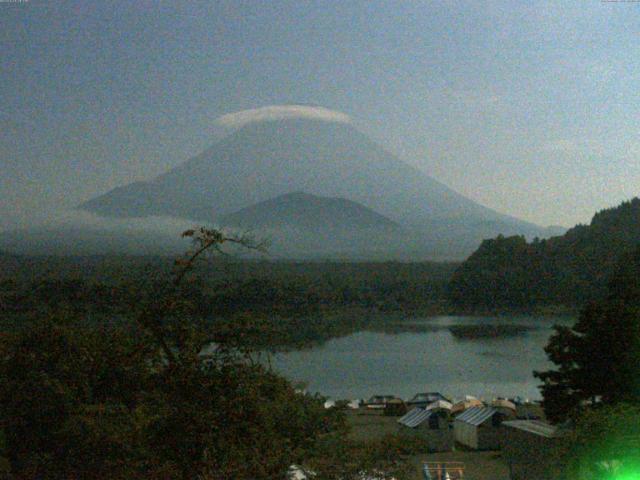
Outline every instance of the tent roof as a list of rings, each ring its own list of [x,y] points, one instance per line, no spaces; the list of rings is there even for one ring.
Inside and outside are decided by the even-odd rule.
[[[473,407],[484,407],[484,404],[479,400],[475,398],[470,399],[461,401],[453,405],[452,409],[452,413],[460,412]]]
[[[451,410],[453,406],[451,403],[444,400],[439,400],[429,404],[426,408],[427,410],[442,409]]]
[[[504,399],[495,399],[491,404],[492,407],[501,408],[507,408],[516,411],[516,405],[512,402],[508,400]]]

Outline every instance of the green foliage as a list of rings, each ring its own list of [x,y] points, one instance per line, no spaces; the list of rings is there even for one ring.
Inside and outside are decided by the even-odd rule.
[[[119,471],[129,457],[127,453],[135,443],[131,437],[135,430],[135,417],[131,413],[137,404],[141,393],[150,383],[150,368],[156,360],[144,337],[108,328],[83,328],[77,325],[68,325],[54,319],[43,319],[21,333],[3,338],[0,368],[0,413],[5,434],[6,448],[13,472],[28,478],[68,478],[70,471],[79,478],[91,478],[92,474],[99,476]]]
[[[400,452],[347,441],[344,414],[336,409],[324,410],[323,399],[297,393],[291,384],[257,361],[245,334],[262,328],[247,316],[241,329],[202,320],[197,286],[186,279],[199,256],[228,242],[254,248],[249,239],[224,237],[220,232],[205,229],[186,233],[194,238],[194,250],[176,263],[172,281],[155,283],[155,293],[130,304],[132,315],[117,322],[86,321],[83,309],[57,307],[55,315],[36,312],[31,320],[0,337],[0,423],[4,437],[3,451],[15,479],[150,479],[284,479],[291,464],[307,464],[321,478],[357,479],[367,472],[401,472]],[[81,283],[63,284],[62,297],[76,307],[78,298],[89,300]]]
[[[134,332],[125,332],[121,327],[106,329],[42,321],[3,342],[3,360],[0,364],[0,413],[6,437],[6,450],[14,473],[22,478],[142,478],[164,475],[158,478],[193,478],[195,472],[207,472],[210,478],[281,478],[292,461],[305,459],[317,436],[341,427],[343,421],[338,413],[324,411],[321,399],[297,394],[288,382],[233,350],[219,349],[207,356],[181,355],[177,364],[160,361],[160,352],[147,335],[137,338]]]
[[[566,471],[566,478],[573,480],[629,480],[636,479],[640,473],[640,405],[621,403],[614,406],[609,406],[591,409],[582,412],[574,430],[565,437],[562,449]]]
[[[278,348],[310,345],[376,325],[376,315],[361,315],[364,309],[367,313],[404,311],[426,313],[445,312],[444,291],[454,266],[449,264],[415,263],[352,263],[234,262],[217,258],[197,264],[198,280],[190,278],[181,284],[180,297],[188,302],[194,314],[191,320],[200,318],[214,326],[217,335],[231,330],[237,333],[239,323],[251,325],[253,331],[246,332],[256,348]],[[86,323],[118,322],[127,321],[140,305],[155,302],[159,292],[170,290],[169,271],[157,258],[98,257],[94,258],[50,258],[38,259],[25,257],[23,269],[0,262],[0,299],[1,327],[5,330],[18,329],[24,322],[24,318],[39,312],[44,315],[51,311],[65,310],[83,318]],[[336,315],[338,313],[355,312],[354,316]],[[125,269],[130,261],[130,271]]]
[[[545,411],[551,419],[558,420],[565,418],[578,407],[586,402],[612,404],[623,401],[638,401],[640,390],[640,248],[631,254],[624,256],[609,285],[609,293],[605,299],[588,306],[583,310],[577,323],[572,328],[557,327],[546,349],[549,358],[558,368],[534,374],[544,382],[541,388],[543,394]]]
[[[378,480],[389,480],[407,477],[410,467],[403,459],[410,455],[427,452],[424,444],[393,435],[388,435],[378,440],[363,442],[345,440],[343,433],[339,433],[326,436],[319,441],[315,451],[316,453],[307,464],[309,470],[315,474],[314,479],[321,480],[329,480],[344,479],[361,480],[365,478],[374,478]]]
[[[146,408],[153,412],[153,420],[149,427],[149,439],[159,457],[176,466],[187,478],[192,471],[208,472],[209,478],[280,478],[292,462],[303,460],[308,449],[313,446],[316,437],[339,426],[340,419],[325,411],[319,399],[296,394],[287,382],[257,365],[249,365],[244,362],[221,363],[214,362],[201,369],[175,367],[164,372],[158,390],[153,391]]]
[[[535,256],[535,247],[529,245],[523,237],[511,237],[507,238],[500,236],[493,240],[485,240],[478,249],[455,273],[450,284],[449,293],[452,303],[462,306],[481,306],[491,309],[507,307],[512,308],[520,306],[531,306],[536,300],[529,294],[529,281],[534,278],[533,271],[540,269],[537,265],[533,265]]]
[[[448,298],[457,309],[498,311],[511,310],[529,310],[537,306],[558,305],[578,307],[589,301],[602,297],[606,291],[607,279],[612,274],[620,254],[631,250],[640,243],[640,199],[636,198],[615,208],[596,213],[589,226],[578,225],[562,236],[529,243],[522,237],[498,237],[492,240],[486,240],[455,272],[449,285]]]

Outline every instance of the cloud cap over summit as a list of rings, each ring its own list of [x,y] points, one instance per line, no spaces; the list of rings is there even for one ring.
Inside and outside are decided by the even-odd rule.
[[[351,123],[351,119],[347,114],[335,110],[331,110],[320,106],[299,104],[291,104],[289,105],[272,105],[230,113],[223,115],[216,120],[217,125],[228,128],[240,128],[250,123],[275,120],[298,119],[304,119],[319,120],[328,122]]]
[[[539,227],[489,209],[461,195],[414,167],[394,156],[354,127],[345,114],[313,106],[279,106],[243,111],[226,118],[227,126],[241,126],[200,154],[156,178],[119,187],[82,205],[81,208],[105,216],[128,217],[164,216],[214,222],[219,222],[225,217],[253,205],[284,195],[300,191],[320,197],[341,198],[355,202],[405,228],[419,232],[419,243],[433,251],[441,248],[449,250],[452,243],[457,243],[456,256],[472,251],[482,239],[499,234],[544,235]],[[396,243],[407,243],[400,239]]]

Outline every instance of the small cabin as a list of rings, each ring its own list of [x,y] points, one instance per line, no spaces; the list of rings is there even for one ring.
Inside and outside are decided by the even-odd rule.
[[[429,452],[438,452],[451,451],[453,447],[453,434],[449,422],[447,413],[443,411],[429,410],[418,408],[414,408],[398,420],[400,427],[399,433],[407,435],[416,435],[426,440]]]
[[[511,415],[506,415],[490,407],[473,407],[466,410],[455,418],[454,425],[454,436],[456,442],[465,447],[475,450],[498,450],[501,445],[502,422],[505,420],[510,420],[515,418],[515,414]]]
[[[538,420],[515,420],[502,422],[503,434],[501,447],[504,459],[509,467],[510,480],[554,480],[561,477],[562,461],[558,454],[562,433],[557,427]]]

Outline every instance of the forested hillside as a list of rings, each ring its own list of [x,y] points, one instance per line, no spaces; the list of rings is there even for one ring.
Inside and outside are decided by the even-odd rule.
[[[261,348],[300,346],[319,342],[379,324],[377,313],[398,313],[433,314],[446,312],[445,296],[446,287],[457,264],[447,263],[395,263],[271,262],[213,259],[200,263],[197,270],[199,281],[183,285],[182,293],[201,317],[221,328],[221,324],[235,325],[239,318],[248,318],[270,332],[268,337],[264,332],[252,339],[253,345]],[[172,260],[161,257],[96,256],[92,257],[0,257],[0,328],[9,331],[21,327],[32,312],[70,312],[82,316],[87,324],[126,320],[142,301],[151,299],[166,288],[164,280],[171,272]]]
[[[448,296],[454,306],[467,310],[490,310],[521,309],[525,310],[542,306],[563,306],[571,308],[582,305],[586,301],[600,297],[605,291],[607,278],[612,272],[618,258],[640,243],[640,199],[635,198],[616,207],[596,213],[589,225],[579,225],[569,230],[565,235],[544,240],[535,240],[529,244],[522,236],[505,237],[501,236],[484,242],[455,272],[449,287]]]

